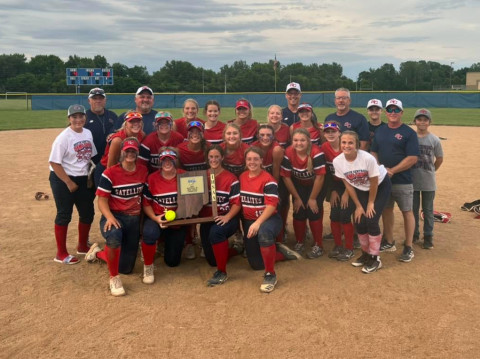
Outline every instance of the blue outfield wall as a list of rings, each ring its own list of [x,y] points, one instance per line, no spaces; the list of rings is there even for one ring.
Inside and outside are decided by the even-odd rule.
[[[373,98],[379,99],[385,104],[388,99],[397,98],[403,102],[404,107],[411,108],[427,107],[432,108],[480,108],[480,92],[474,92],[351,92],[352,107],[365,107],[368,101]],[[234,107],[236,101],[240,98],[247,98],[254,106],[267,107],[273,104],[286,105],[285,93],[214,93],[204,94],[192,93],[190,94],[155,94],[155,109],[170,108],[181,108],[186,99],[193,98],[197,100],[202,107],[209,100],[214,99],[218,101],[222,107]],[[88,108],[87,94],[70,95],[50,94],[32,95],[31,105],[33,110],[63,110],[76,103],[84,105]],[[135,109],[134,94],[107,94],[107,109]],[[302,102],[307,102],[316,107],[334,107],[334,92],[309,93],[305,92],[302,96]]]

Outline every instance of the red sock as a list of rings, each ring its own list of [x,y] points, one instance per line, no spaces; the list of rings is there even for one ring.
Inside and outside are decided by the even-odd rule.
[[[306,220],[299,220],[293,219],[293,224],[296,241],[300,243],[303,243],[304,241],[306,230]]]
[[[141,244],[142,251],[144,260],[144,265],[149,265],[153,264],[155,254],[156,250],[156,244],[150,245],[149,245],[142,241]]]
[[[105,249],[101,251],[96,253],[97,260],[98,259],[100,259],[104,261],[105,262],[107,262],[107,258],[106,249]]]
[[[285,259],[285,257],[281,252],[277,251],[276,250],[275,262],[284,261]]]
[[[218,270],[223,272],[226,273],[226,266],[229,256],[228,240],[219,243],[213,244],[212,247],[216,261]]]
[[[348,223],[346,223],[342,224],[344,235],[345,233],[345,247],[348,249],[353,250],[353,242],[354,228],[352,223],[350,222]]]
[[[62,226],[55,224],[54,230],[57,247],[57,253],[56,258],[62,260],[68,256],[69,254],[67,250],[66,245],[68,226]]]
[[[309,225],[316,243],[319,247],[323,247],[323,237],[322,239],[323,233],[323,214],[320,219],[313,221],[309,220]]]
[[[342,231],[342,225],[340,222],[336,222],[332,221],[330,225],[333,237],[334,237],[334,242],[336,247],[337,246],[341,247],[342,245],[342,237],[341,239]]]
[[[273,245],[266,247],[260,247],[261,253],[263,260],[265,268],[265,272],[269,272],[273,274],[275,273],[274,268],[275,261],[276,257],[276,246],[274,243]]]
[[[111,278],[118,275],[119,267],[120,251],[120,247],[114,249],[107,246],[105,246],[105,250],[107,259],[107,264]]]
[[[238,251],[234,248],[229,248],[228,251],[228,258],[232,258],[231,257],[239,255]]]
[[[79,233],[78,241],[78,245],[77,250],[80,252],[88,252],[89,248],[88,243],[89,236],[89,232],[92,224],[88,224],[80,222],[78,224],[78,235]]]

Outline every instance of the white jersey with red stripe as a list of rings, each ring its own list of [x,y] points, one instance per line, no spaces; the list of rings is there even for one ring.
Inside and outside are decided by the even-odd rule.
[[[103,172],[99,185],[96,192],[96,196],[108,198],[109,209],[113,212],[118,212],[129,215],[139,215],[141,210],[141,204],[142,194],[148,175],[148,170],[144,165],[137,163],[135,170],[131,172],[127,171],[119,164],[114,165]]]
[[[248,220],[255,220],[261,216],[267,205],[270,205],[276,208],[278,204],[278,186],[273,176],[266,171],[262,170],[259,175],[250,178],[250,172],[248,171],[243,172],[240,176],[240,195],[243,217]]]

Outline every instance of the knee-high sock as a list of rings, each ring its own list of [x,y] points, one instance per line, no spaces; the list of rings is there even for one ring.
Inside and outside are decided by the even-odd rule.
[[[304,241],[306,230],[306,220],[299,220],[293,219],[293,224],[295,235],[296,241],[301,243],[305,242]]]
[[[368,253],[372,255],[378,256],[382,237],[381,233],[380,235],[374,236],[368,235],[369,247],[369,251]]]
[[[104,260],[102,261],[107,262],[107,256],[106,249],[105,249],[101,251],[96,253],[96,255],[97,259]]]
[[[80,252],[87,252],[89,249],[88,245],[89,233],[92,224],[88,224],[80,222],[78,224],[78,236],[79,234],[78,241],[78,245],[77,250]]]
[[[149,265],[153,264],[155,254],[156,250],[156,244],[150,245],[149,245],[142,241],[141,245],[144,261],[144,265]]]
[[[226,266],[229,256],[228,240],[219,243],[213,244],[212,247],[217,265],[217,269],[222,272],[226,273]]]
[[[61,260],[68,256],[68,252],[66,246],[66,245],[68,226],[63,226],[55,224],[54,230],[57,248],[57,253],[56,257]]]
[[[119,247],[114,249],[107,246],[105,246],[105,250],[107,259],[107,264],[111,278],[118,275],[119,267],[120,252],[121,248]]]
[[[369,253],[369,235],[367,234],[358,234],[358,238],[361,245],[362,251],[366,252],[364,253]]]
[[[265,268],[265,272],[275,273],[274,267],[276,256],[276,246],[274,243],[273,245],[266,247],[260,247],[261,253],[263,260]]]
[[[345,236],[345,247],[348,249],[353,250],[353,244],[354,228],[352,223],[350,222],[348,223],[346,223],[342,224],[343,231]]]
[[[315,242],[319,247],[323,247],[323,218],[313,221],[310,220],[309,223],[312,234],[315,240]]]
[[[342,245],[342,241],[341,237],[342,233],[342,226],[341,222],[336,222],[332,221],[330,226],[334,240],[335,246],[337,246],[341,247]]]

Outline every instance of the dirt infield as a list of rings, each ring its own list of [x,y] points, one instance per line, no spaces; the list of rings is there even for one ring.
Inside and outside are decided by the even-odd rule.
[[[399,251],[382,255],[383,269],[371,275],[362,274],[360,269],[326,258],[279,263],[276,267],[279,280],[277,289],[269,295],[259,292],[262,274],[251,270],[243,257],[233,258],[229,264],[229,279],[225,285],[208,289],[204,282],[215,272],[201,257],[191,261],[183,259],[179,268],[167,268],[160,257],[156,259],[156,283],[150,287],[141,283],[142,263],[138,259],[134,274],[121,277],[128,295],[118,299],[109,295],[107,265],[82,263],[74,266],[67,266],[52,262],[56,250],[53,232],[54,200],[36,201],[33,196],[38,190],[51,193],[48,181],[48,159],[51,143],[61,129],[0,132],[1,153],[6,159],[2,177],[0,245],[0,358],[120,357],[131,358],[367,358],[478,358],[480,354],[480,220],[473,219],[474,214],[460,211],[460,205],[480,198],[480,172],[478,155],[480,151],[480,128],[434,127],[431,132],[449,139],[443,142],[445,161],[437,176],[439,188],[434,208],[453,213],[451,224],[435,224],[435,249],[427,251],[415,246],[415,259],[408,264],[395,261]],[[78,217],[75,213],[68,237],[67,247],[74,254]],[[403,241],[402,221],[397,211],[395,230],[397,244]],[[98,227],[98,212],[90,238],[103,244]],[[325,245],[327,252],[334,246],[329,240]]]

